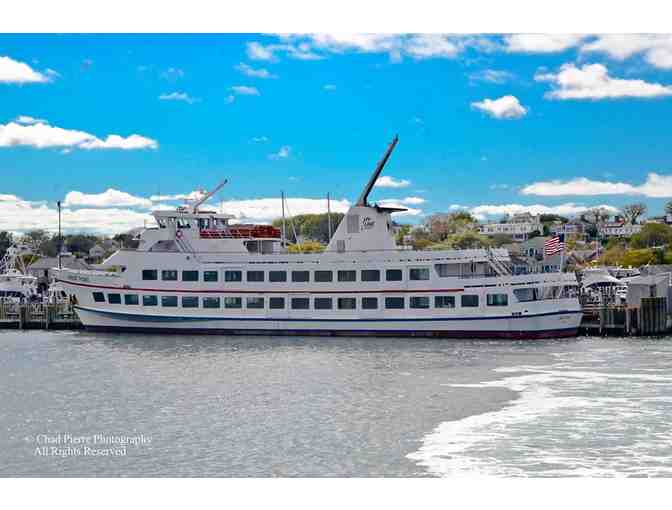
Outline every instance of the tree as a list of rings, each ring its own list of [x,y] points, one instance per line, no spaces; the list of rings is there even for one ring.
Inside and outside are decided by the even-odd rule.
[[[12,233],[4,231],[0,231],[0,259],[5,255],[6,251],[13,243],[13,237]]]
[[[647,210],[647,206],[643,203],[633,203],[623,207],[621,212],[626,222],[630,224],[636,224],[638,218],[639,218],[645,214]]]
[[[666,214],[672,214],[672,201],[668,201],[665,205],[664,211],[665,209]]]
[[[539,221],[542,223],[550,223],[559,222],[564,224],[569,222],[569,218],[555,214],[549,213],[547,214],[541,214],[539,217]]]
[[[288,253],[318,253],[324,251],[325,247],[324,245],[316,241],[309,240],[299,244],[288,245]]]
[[[404,238],[407,235],[411,232],[411,225],[400,225],[395,239],[396,243],[396,244],[400,245],[403,244]]]
[[[630,240],[630,247],[635,249],[640,248],[647,248],[666,245],[672,242],[672,227],[664,224],[654,223],[648,223],[644,225],[639,233],[632,236]]]
[[[306,214],[294,216],[285,220],[286,226],[286,235],[289,241],[296,242],[293,229],[296,229],[296,233],[299,237],[324,243],[329,243],[329,221],[327,212],[320,214]],[[344,213],[331,213],[332,233],[336,231],[337,228],[344,216]],[[273,221],[273,226],[281,229],[282,223],[282,219],[277,219]]]
[[[445,244],[452,249],[468,249],[481,248],[490,246],[489,240],[484,236],[476,232],[470,231],[460,233],[451,235],[446,240]]]

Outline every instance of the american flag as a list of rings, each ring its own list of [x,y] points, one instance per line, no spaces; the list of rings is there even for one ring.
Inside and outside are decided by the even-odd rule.
[[[544,256],[551,256],[557,253],[564,251],[565,244],[564,241],[564,234],[559,234],[549,239],[544,242]]]

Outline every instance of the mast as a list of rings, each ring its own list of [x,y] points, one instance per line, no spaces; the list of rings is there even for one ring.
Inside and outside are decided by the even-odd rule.
[[[281,191],[282,216],[282,241],[281,245],[284,247],[286,246],[286,230],[285,209],[285,202],[284,191]]]
[[[196,214],[198,207],[204,203],[226,185],[229,180],[225,179],[216,186],[212,191],[208,192],[202,197],[195,202],[192,207],[192,212]]]
[[[330,194],[328,191],[327,196],[327,209],[328,229],[328,240],[331,241],[332,233],[332,223],[331,219],[330,200]]]
[[[356,204],[358,206],[368,206],[368,197],[385,165],[395,147],[398,142],[398,135],[395,135],[394,139],[390,143],[382,159],[378,163],[373,173]]]
[[[58,266],[59,270],[62,268],[61,265],[62,239],[61,226],[61,201],[57,201],[58,215],[58,230],[59,234],[58,251]]]

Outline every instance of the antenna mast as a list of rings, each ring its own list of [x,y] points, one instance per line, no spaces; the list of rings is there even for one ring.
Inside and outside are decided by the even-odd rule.
[[[204,203],[226,185],[229,179],[225,179],[216,186],[212,191],[208,192],[202,197],[195,202],[192,207],[192,212],[196,214],[198,207]]]
[[[331,241],[332,235],[332,223],[331,219],[330,200],[330,194],[328,191],[327,196],[327,209],[328,229],[328,240]]]
[[[372,190],[379,176],[388,160],[398,141],[398,135],[395,135],[394,139],[390,143],[382,159],[378,163],[373,173],[356,204],[358,206],[368,206],[368,197]]]

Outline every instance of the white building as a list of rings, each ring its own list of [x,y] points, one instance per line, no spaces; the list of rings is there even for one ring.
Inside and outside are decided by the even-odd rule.
[[[601,237],[609,238],[610,237],[628,237],[640,232],[643,226],[639,224],[629,224],[612,222],[600,225],[598,230]]]
[[[479,232],[484,235],[490,236],[499,234],[510,235],[514,240],[523,241],[528,239],[530,234],[536,231],[543,234],[543,225],[539,220],[539,216],[532,215],[528,213],[521,213],[514,216],[507,221],[502,223],[487,223],[479,226]]]

